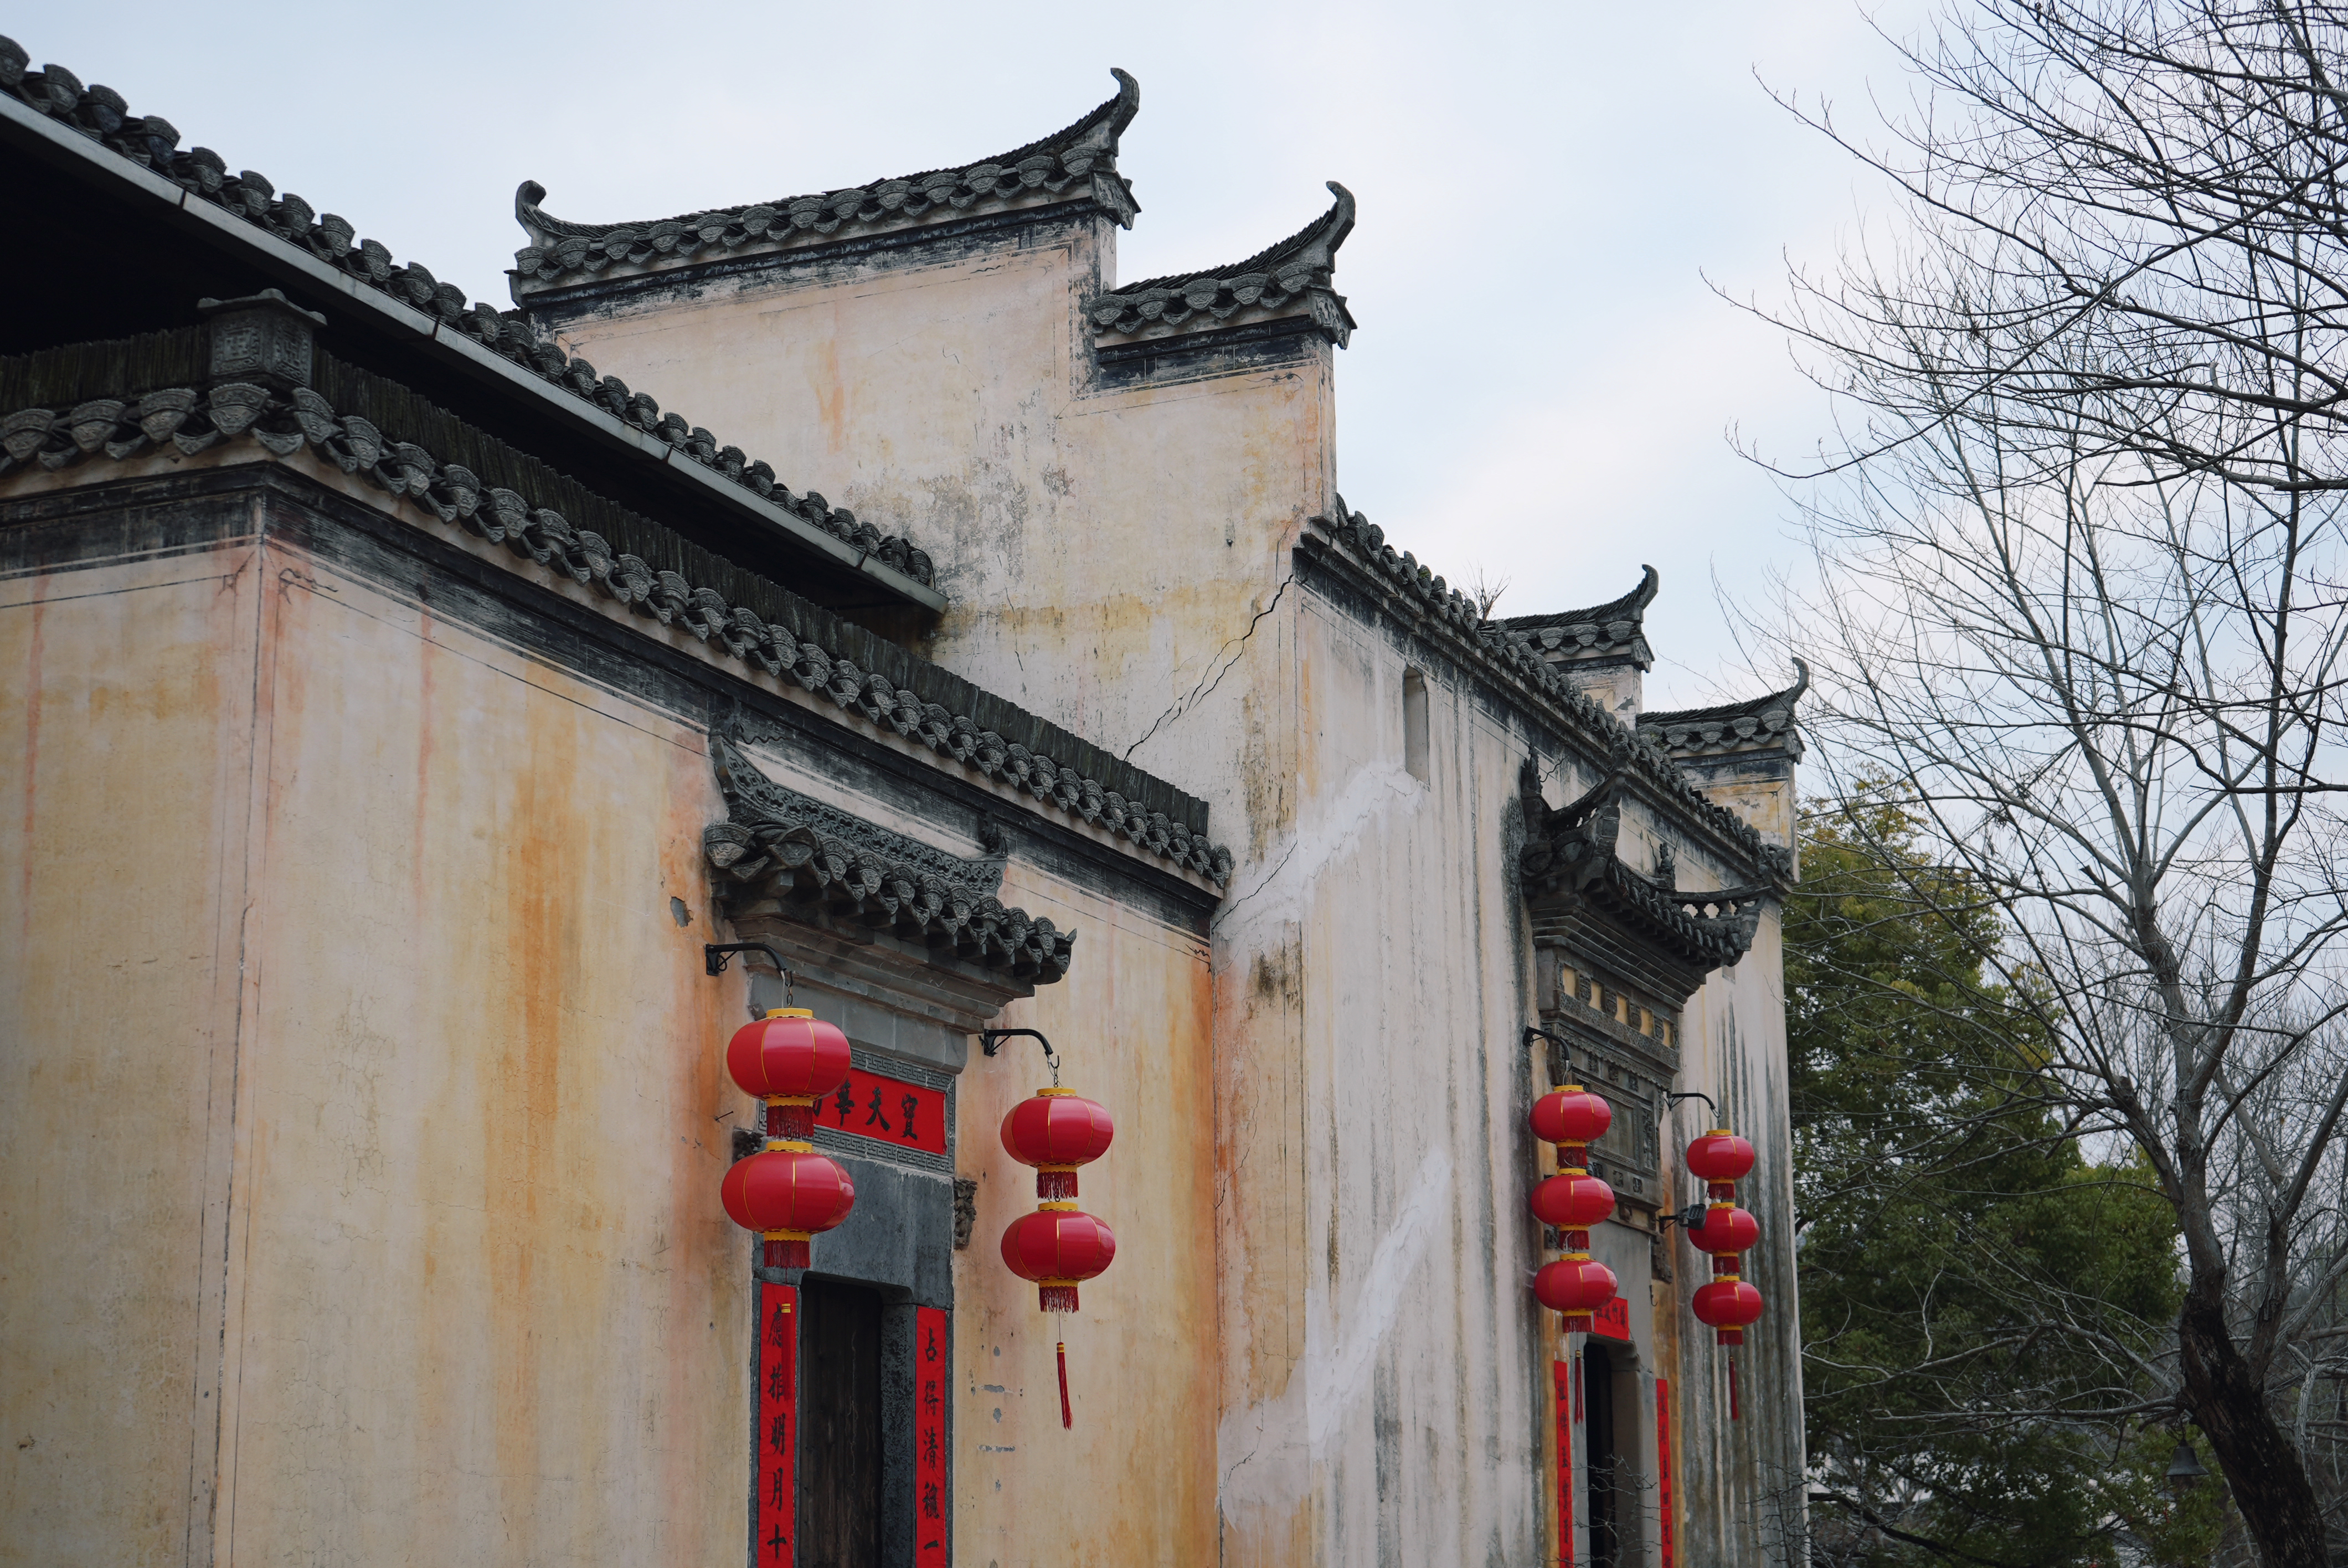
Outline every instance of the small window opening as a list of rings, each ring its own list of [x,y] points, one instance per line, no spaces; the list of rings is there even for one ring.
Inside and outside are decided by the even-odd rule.
[[[1429,780],[1429,725],[1427,688],[1424,674],[1416,668],[1406,670],[1403,686],[1403,709],[1406,770],[1417,781],[1425,784]]]

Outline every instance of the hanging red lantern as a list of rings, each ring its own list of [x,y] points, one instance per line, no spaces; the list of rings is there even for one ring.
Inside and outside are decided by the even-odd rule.
[[[1014,1276],[1038,1284],[1040,1309],[1048,1312],[1078,1312],[1078,1285],[1103,1273],[1115,1259],[1116,1237],[1105,1223],[1065,1202],[1048,1202],[1014,1222],[1003,1235],[1002,1256]]]
[[[1039,1307],[1047,1313],[1079,1311],[1079,1284],[1102,1274],[1115,1259],[1116,1238],[1106,1223],[1076,1208],[1077,1168],[1101,1156],[1114,1141],[1114,1123],[1105,1108],[1058,1085],[1059,1064],[1047,1040],[1034,1030],[992,1032],[984,1037],[990,1055],[1000,1039],[1010,1033],[1034,1034],[1052,1068],[1054,1084],[1012,1108],[1001,1123],[1001,1138],[1011,1157],[1037,1170],[1038,1209],[1014,1221],[1003,1235],[1001,1249],[1005,1265],[1015,1276],[1037,1284]],[[1064,1429],[1073,1426],[1064,1338],[1056,1345]]]
[[[1528,1199],[1534,1216],[1562,1233],[1566,1255],[1545,1266],[1535,1276],[1534,1294],[1546,1306],[1562,1314],[1565,1331],[1590,1331],[1595,1310],[1615,1296],[1618,1282],[1612,1272],[1589,1256],[1589,1228],[1612,1216],[1617,1203],[1611,1185],[1587,1173],[1587,1144],[1605,1135],[1613,1117],[1609,1102],[1578,1084],[1567,1084],[1537,1099],[1529,1121],[1537,1139],[1555,1145],[1560,1172],[1538,1184]]]
[[[1583,1232],[1612,1216],[1616,1207],[1616,1196],[1608,1184],[1580,1170],[1570,1170],[1545,1179],[1534,1188],[1529,1199],[1531,1211],[1543,1224],[1570,1232]]]
[[[1563,1146],[1582,1147],[1603,1137],[1611,1126],[1612,1112],[1609,1102],[1578,1085],[1566,1085],[1540,1098],[1532,1109],[1531,1124],[1535,1136],[1544,1142]]]
[[[1701,1322],[1715,1328],[1717,1344],[1735,1347],[1744,1342],[1744,1329],[1760,1318],[1765,1308],[1761,1294],[1752,1284],[1732,1276],[1713,1280],[1699,1288],[1693,1296],[1691,1312]]]
[[[1733,1203],[1735,1183],[1752,1171],[1756,1159],[1751,1143],[1725,1129],[1713,1129],[1692,1143],[1686,1151],[1685,1164],[1690,1173],[1706,1181],[1711,1200],[1700,1225],[1690,1225],[1686,1233],[1691,1245],[1713,1255],[1715,1280],[1695,1291],[1690,1308],[1698,1320],[1715,1327],[1717,1345],[1736,1347],[1744,1342],[1744,1329],[1761,1317],[1764,1303],[1758,1288],[1741,1278],[1741,1255],[1757,1244],[1760,1230],[1756,1217]],[[1734,1412],[1734,1366],[1730,1372]]]
[[[1078,1195],[1077,1169],[1105,1154],[1114,1138],[1114,1122],[1102,1105],[1057,1086],[1042,1090],[1015,1105],[1001,1123],[1001,1137],[1005,1149],[1018,1163],[1037,1168],[1036,1191],[1039,1200],[1070,1201]]]
[[[1591,1259],[1586,1253],[1576,1252],[1545,1266],[1535,1276],[1533,1290],[1543,1305],[1564,1315],[1564,1330],[1588,1332],[1593,1326],[1593,1313],[1617,1295],[1618,1278],[1610,1268]]]
[[[1725,1201],[1710,1204],[1700,1225],[1691,1225],[1685,1233],[1692,1245],[1713,1255],[1715,1274],[1739,1273],[1738,1255],[1757,1245],[1758,1223],[1750,1213]]]
[[[728,1214],[737,1225],[760,1232],[765,1242],[765,1261],[767,1267],[805,1268],[810,1266],[811,1235],[836,1227],[849,1215],[856,1198],[852,1180],[842,1165],[804,1144],[773,1139],[764,1150],[735,1163],[721,1183],[721,1197]]]
[[[729,1042],[726,1057],[729,1073],[743,1091],[760,1099],[767,1105],[765,1132],[769,1139],[806,1139],[812,1131],[815,1103],[847,1081],[851,1064],[850,1044],[842,1031],[803,1009],[778,1009],[737,1030]]]
[[[726,1068],[739,1088],[764,1102],[766,1145],[761,1151],[734,1163],[721,1184],[721,1200],[734,1222],[761,1234],[767,1267],[804,1269],[811,1265],[811,1235],[835,1227],[847,1218],[856,1198],[852,1180],[845,1169],[805,1141],[812,1132],[815,1102],[847,1081],[850,1065],[850,1043],[839,1029],[801,1008],[769,1009],[765,1018],[738,1029],[726,1046]]]
[[[1690,1173],[1708,1184],[1713,1198],[1731,1198],[1733,1184],[1750,1173],[1756,1163],[1756,1153],[1751,1143],[1725,1129],[1715,1129],[1697,1138],[1687,1148],[1685,1164]]]

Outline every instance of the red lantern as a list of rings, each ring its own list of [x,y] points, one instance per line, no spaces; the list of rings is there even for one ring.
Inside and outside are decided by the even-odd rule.
[[[1037,1284],[1040,1308],[1053,1313],[1079,1311],[1078,1285],[1105,1272],[1116,1255],[1115,1235],[1104,1222],[1076,1208],[1076,1169],[1104,1154],[1114,1138],[1114,1125],[1105,1108],[1057,1085],[1058,1066],[1046,1041],[1045,1058],[1053,1062],[1055,1084],[1014,1106],[1001,1123],[1002,1141],[1012,1158],[1037,1169],[1038,1210],[1014,1222],[1002,1237],[1002,1256],[1013,1274]],[[1056,1346],[1064,1428],[1072,1427],[1065,1340]]]
[[[1097,1218],[1076,1209],[1072,1204],[1048,1202],[1035,1212],[1019,1217],[1004,1234],[1001,1255],[1013,1274],[1039,1285],[1039,1307],[1049,1313],[1079,1311],[1077,1285],[1104,1272],[1115,1258],[1117,1242],[1109,1227]]]
[[[1689,1144],[1685,1163],[1690,1173],[1706,1181],[1712,1200],[1701,1225],[1692,1225],[1686,1233],[1691,1245],[1714,1255],[1715,1280],[1695,1291],[1690,1307],[1698,1320],[1716,1328],[1716,1344],[1733,1347],[1744,1343],[1744,1328],[1760,1317],[1764,1300],[1756,1287],[1741,1278],[1741,1255],[1757,1243],[1759,1232],[1756,1217],[1734,1204],[1735,1182],[1752,1172],[1756,1158],[1752,1144],[1726,1129],[1714,1129]],[[1734,1365],[1730,1371],[1734,1413]]]
[[[1612,1272],[1588,1256],[1589,1227],[1613,1215],[1616,1197],[1607,1183],[1586,1173],[1586,1144],[1604,1135],[1612,1125],[1612,1111],[1606,1100],[1575,1083],[1552,1090],[1536,1101],[1529,1122],[1535,1137],[1556,1145],[1560,1173],[1539,1183],[1529,1197],[1530,1210],[1542,1223],[1563,1231],[1567,1255],[1544,1266],[1534,1278],[1535,1295],[1545,1306],[1564,1314],[1565,1330],[1587,1332],[1592,1326],[1591,1313],[1616,1295],[1617,1280]]]
[[[811,1235],[836,1227],[849,1215],[856,1197],[850,1174],[835,1161],[805,1146],[771,1142],[767,1149],[735,1163],[721,1182],[721,1197],[728,1215],[739,1225],[760,1232],[765,1242],[765,1261],[768,1267],[802,1268],[809,1267]]]
[[[1583,1232],[1611,1217],[1616,1209],[1616,1198],[1609,1184],[1580,1171],[1570,1171],[1546,1179],[1534,1188],[1529,1202],[1533,1214],[1544,1224],[1570,1232]]]
[[[1726,1198],[1734,1195],[1727,1189],[1753,1170],[1756,1157],[1751,1143],[1725,1129],[1714,1129],[1693,1142],[1687,1148],[1685,1162],[1688,1172],[1707,1183],[1714,1198]]]
[[[1701,1322],[1716,1328],[1716,1343],[1725,1346],[1742,1345],[1745,1328],[1759,1319],[1765,1307],[1761,1295],[1754,1286],[1733,1276],[1715,1279],[1695,1291],[1691,1305],[1694,1316]]]
[[[1691,1245],[1714,1255],[1715,1273],[1734,1273],[1738,1271],[1737,1256],[1757,1244],[1759,1227],[1753,1214],[1729,1203],[1718,1202],[1710,1204],[1700,1225],[1689,1225],[1686,1234]]]
[[[1611,1127],[1612,1112],[1610,1102],[1578,1085],[1567,1085],[1538,1099],[1531,1114],[1531,1126],[1537,1139],[1554,1144],[1578,1146],[1599,1141]]]
[[[1610,1268],[1591,1259],[1587,1254],[1577,1252],[1545,1266],[1535,1276],[1533,1288],[1537,1297],[1545,1306],[1564,1315],[1563,1327],[1567,1331],[1588,1331],[1593,1327],[1592,1314],[1617,1295],[1618,1279]]]
[[[766,1132],[769,1139],[805,1139],[812,1130],[814,1103],[846,1081],[851,1063],[849,1041],[839,1029],[802,1009],[770,1009],[764,1020],[746,1025],[734,1034],[726,1050],[728,1071],[744,1092],[762,1099],[767,1106]]]
[[[1001,1124],[1001,1137],[1005,1149],[1016,1162],[1037,1168],[1036,1190],[1039,1200],[1068,1201],[1077,1197],[1077,1168],[1100,1157],[1109,1148],[1116,1130],[1105,1108],[1070,1091],[1056,1087],[1043,1090],[1014,1106]]]

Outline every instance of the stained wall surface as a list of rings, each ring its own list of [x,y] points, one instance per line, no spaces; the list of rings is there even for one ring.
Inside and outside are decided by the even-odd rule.
[[[1518,765],[1540,746],[1530,726],[1476,677],[1416,647],[1408,629],[1299,581],[1296,548],[1305,518],[1335,511],[1333,347],[1312,337],[1274,356],[1205,359],[1144,374],[1108,374],[1093,364],[1082,308],[1114,281],[1113,231],[1100,220],[1025,229],[1017,243],[914,245],[849,263],[787,261],[705,278],[652,279],[568,303],[537,295],[530,309],[561,345],[767,453],[785,479],[925,544],[954,605],[923,651],[1204,797],[1238,864],[1211,941],[1219,1506],[1225,1563],[1509,1561],[1538,1554],[1553,1525],[1548,1367],[1556,1341],[1526,1288],[1541,1256],[1521,1195],[1541,1169],[1523,1123],[1534,1084],[1518,1035],[1535,1012],[1531,956],[1513,875]],[[1682,1361],[1686,1316],[1670,1283],[1653,1285],[1637,1354],[1649,1450],[1655,1377],[1674,1389],[1684,1438],[1683,1562],[1760,1563],[1761,1491],[1799,1471],[1798,1384],[1786,1337],[1754,1347],[1745,1421],[1728,1425],[1715,1358]],[[1688,1004],[1684,1086],[1722,1096],[1766,1149],[1785,1148],[1782,1017],[1772,914],[1753,953]],[[1774,1242],[1762,1288],[1791,1302],[1789,1176],[1773,1151],[1749,1200]],[[1426,677],[1433,743],[1424,780],[1405,765],[1402,680],[1415,667]],[[1739,877],[1683,850],[1691,886],[1728,886]],[[1553,804],[1596,778],[1564,767],[1551,781]]]
[[[133,527],[92,497],[71,521],[8,534],[16,569],[0,602],[8,799],[0,862],[22,900],[0,981],[13,1034],[0,1166],[13,1266],[0,1287],[10,1429],[29,1439],[9,1477],[0,1561],[311,1563],[327,1541],[337,1562],[511,1564],[613,1560],[729,1564],[743,1561],[750,1328],[747,1243],[716,1202],[745,1101],[722,1072],[720,1047],[748,1003],[743,973],[707,979],[699,949],[716,932],[700,832],[725,815],[705,743],[714,701],[691,680],[614,680],[629,662],[550,632],[545,600],[584,592],[537,570],[531,613],[402,554],[401,531],[529,579],[535,569],[379,496],[369,533],[342,475],[311,471],[319,513],[272,494],[144,507]],[[1198,933],[1014,856],[1004,894],[1084,932],[1068,993],[1025,1005],[1124,1118],[1124,1139],[1086,1193],[1117,1226],[1126,1255],[1069,1329],[1092,1432],[1114,1410],[1153,1411],[1148,1450],[1048,1430],[1069,1496],[1113,1497],[1159,1561],[1195,1561],[1211,1537],[1213,1342],[1210,1154],[1181,1133],[1207,1091],[1205,962]],[[965,1378],[953,1425],[974,1453],[1001,1383],[1030,1393],[1005,1413],[1010,1445],[1052,1377],[1032,1293],[958,1254]],[[997,1234],[1016,1208],[991,1133],[1003,1095],[1030,1090],[1034,1062],[1002,1061],[970,1086],[983,1225]],[[961,1481],[975,1534],[1048,1506],[1042,1491],[999,1495],[973,1463]],[[676,632],[664,667],[715,657]],[[87,540],[112,530],[139,544],[95,559]]]

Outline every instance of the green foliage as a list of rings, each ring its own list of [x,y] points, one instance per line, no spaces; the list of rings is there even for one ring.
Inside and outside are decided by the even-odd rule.
[[[2167,1345],[2178,1302],[2174,1214],[2137,1163],[2095,1163],[2071,1137],[2040,1073],[2044,1038],[2032,1012],[1983,969],[2000,939],[2000,919],[1960,874],[1927,863],[1912,820],[1894,803],[1875,799],[1813,815],[1805,824],[1802,883],[1787,911],[1787,968],[1808,1440],[1829,1501],[1813,1511],[1823,1557],[1873,1568],[1965,1561],[2036,1568],[2112,1559],[2118,1498],[2139,1484],[2137,1409],[2151,1397],[2145,1368]]]

